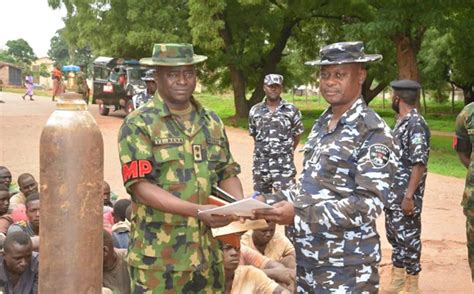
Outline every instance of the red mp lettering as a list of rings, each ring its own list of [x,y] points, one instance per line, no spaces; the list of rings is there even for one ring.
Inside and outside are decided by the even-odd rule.
[[[152,170],[152,166],[149,160],[134,160],[123,165],[122,168],[122,174],[124,183],[132,179],[142,178],[151,173]]]

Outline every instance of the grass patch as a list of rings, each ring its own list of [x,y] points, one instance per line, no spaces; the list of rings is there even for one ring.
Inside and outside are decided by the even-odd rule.
[[[431,145],[430,156],[428,164],[428,170],[431,172],[448,176],[451,176],[459,178],[466,178],[467,171],[461,163],[457,155],[457,153],[452,147],[452,138],[443,136],[431,136]]]
[[[466,177],[466,170],[459,161],[457,154],[452,147],[452,137],[432,135],[431,140],[431,149],[428,167],[429,171],[438,174],[460,178]],[[247,129],[248,125],[247,119],[240,119],[236,120],[234,117],[235,113],[234,103],[232,94],[227,94],[217,95],[206,93],[196,95],[197,99],[205,106],[215,111],[224,121],[226,125]],[[453,132],[456,116],[463,107],[462,102],[456,102],[455,107],[455,114],[451,114],[451,105],[448,103],[440,104],[431,101],[427,101],[428,112],[424,116],[428,123],[432,131]],[[296,104],[302,112],[305,130],[302,137],[302,142],[305,142],[314,122],[328,106],[323,98],[315,96],[298,96],[284,95],[285,99]],[[376,98],[370,105],[392,128],[395,123],[394,113],[391,109],[390,100],[386,98],[384,104],[381,98]]]

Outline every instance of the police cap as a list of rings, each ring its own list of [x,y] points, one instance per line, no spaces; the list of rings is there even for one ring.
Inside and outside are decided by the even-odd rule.
[[[396,80],[391,82],[390,85],[396,90],[411,90],[416,91],[420,89],[421,89],[421,85],[417,82],[413,80],[409,80],[405,79],[406,80]]]

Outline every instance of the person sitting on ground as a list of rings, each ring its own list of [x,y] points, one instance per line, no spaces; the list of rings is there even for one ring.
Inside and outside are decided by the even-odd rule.
[[[112,227],[114,223],[114,219],[112,213],[114,204],[111,200],[111,196],[112,194],[110,186],[105,180],[103,183],[103,214],[103,227],[110,233],[112,233]]]
[[[126,218],[126,212],[132,201],[128,199],[119,199],[115,204],[113,209],[113,213],[114,224],[112,227],[112,234],[114,246],[116,248],[124,248],[124,249],[128,248],[129,241],[130,223]]]
[[[225,293],[289,293],[287,290],[265,275],[265,273],[253,266],[240,265],[241,255],[240,249],[229,244],[223,244],[224,271],[225,273]]]
[[[270,259],[280,262],[288,268],[296,269],[296,258],[294,246],[285,235],[279,232],[276,232],[276,224],[272,222],[268,222],[268,227],[264,229],[250,230],[241,236],[241,243],[259,252]]]
[[[240,245],[240,265],[250,265],[255,267],[263,271],[267,276],[275,281],[285,288],[292,289],[295,281],[295,271],[288,269],[283,265],[279,262],[273,260],[263,255],[256,250],[252,249],[244,245]]]
[[[10,233],[18,231],[22,231],[26,233],[31,237],[33,246],[33,250],[38,251],[39,249],[39,243],[40,221],[40,200],[39,193],[35,192],[27,196],[25,207],[26,205],[26,213],[29,221],[20,221],[15,223],[10,226],[7,232],[7,237]]]
[[[127,250],[114,248],[113,243],[112,237],[109,232],[103,229],[103,287],[113,290],[120,294],[131,294],[131,286],[130,277],[129,273],[128,266],[126,259]]]
[[[19,192],[19,188],[17,183],[12,182],[12,175],[8,168],[4,166],[0,166],[0,184],[3,184],[7,186],[11,195],[17,194]]]
[[[112,211],[114,204],[111,199],[112,194],[110,186],[108,183],[109,182],[104,181],[103,185],[103,192],[104,212]]]
[[[31,193],[38,192],[38,183],[32,174],[28,173],[24,173],[19,176],[17,181],[18,183],[20,192],[10,198],[10,207],[9,205],[10,210],[14,210],[18,205],[19,204],[25,204],[26,199]]]
[[[10,197],[9,191],[7,186],[3,184],[0,184],[0,248],[2,248],[9,226],[14,222],[10,214],[8,214],[8,210]]]
[[[31,239],[29,237],[25,232],[19,231],[7,235],[4,245],[4,251],[2,255],[0,255],[0,293],[7,293],[35,294],[38,293],[38,281],[39,259],[38,254],[33,251]]]

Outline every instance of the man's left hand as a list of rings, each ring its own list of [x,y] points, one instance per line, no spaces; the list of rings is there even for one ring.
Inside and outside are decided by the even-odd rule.
[[[254,210],[254,214],[255,218],[259,219],[260,218],[280,224],[284,225],[293,224],[295,215],[294,205],[287,201],[282,201],[273,205],[273,208],[269,209],[260,209]]]
[[[401,205],[402,211],[405,215],[410,216],[413,214],[414,208],[414,201],[412,197],[407,197],[405,196],[402,201]]]

